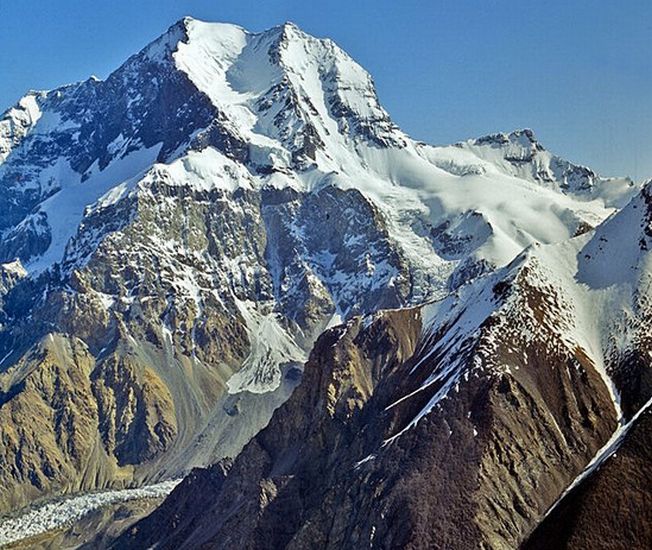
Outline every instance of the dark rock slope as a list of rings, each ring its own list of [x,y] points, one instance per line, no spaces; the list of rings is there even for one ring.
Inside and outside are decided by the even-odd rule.
[[[644,550],[652,547],[652,411],[648,410],[640,417],[616,452],[594,473],[568,494],[534,532],[523,546],[524,550],[549,549],[553,540],[555,548],[597,550]]]
[[[445,353],[428,353],[440,335],[424,333],[421,310],[416,309],[383,313],[367,326],[360,320],[330,331],[320,338],[306,366],[303,383],[273,417],[270,425],[248,444],[232,465],[222,463],[189,476],[157,511],[124,534],[115,544],[116,548],[142,548],[156,543],[158,548],[394,548],[509,548],[517,545],[606,440],[615,426],[615,416],[607,389],[589,363],[579,354],[542,355],[542,348],[532,347],[530,361],[513,374],[496,372],[483,349],[483,337],[468,342],[462,361],[482,366],[459,381],[426,417],[393,439],[443,388],[437,381],[421,391],[424,375],[409,376],[415,367],[428,374],[444,368]],[[519,360],[509,356],[509,340],[496,348],[501,363],[517,367]],[[482,328],[485,339],[495,332],[497,325],[489,318]],[[395,405],[397,397],[414,395]]]

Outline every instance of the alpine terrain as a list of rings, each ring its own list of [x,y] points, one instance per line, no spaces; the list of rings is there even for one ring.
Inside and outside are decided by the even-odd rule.
[[[548,152],[529,129],[494,134],[444,147],[417,142],[401,131],[380,104],[370,75],[330,40],[313,38],[289,23],[255,34],[236,26],[184,18],[103,80],[93,78],[46,92],[30,92],[0,117],[0,515],[0,543],[22,548],[510,548],[650,548],[652,533],[652,183],[604,177]]]

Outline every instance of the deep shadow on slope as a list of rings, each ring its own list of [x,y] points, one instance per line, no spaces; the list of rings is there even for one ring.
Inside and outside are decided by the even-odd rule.
[[[565,497],[562,501],[534,532],[523,546],[523,550],[547,550],[553,548],[580,550],[642,550],[652,548],[652,410],[647,410],[638,420],[619,449],[605,464]]]

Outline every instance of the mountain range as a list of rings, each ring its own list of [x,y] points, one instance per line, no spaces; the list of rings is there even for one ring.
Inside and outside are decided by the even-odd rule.
[[[45,92],[30,92],[0,117],[0,511],[9,517],[0,527],[0,542],[55,548],[648,548],[652,542],[651,418],[652,356],[652,183],[605,177],[548,152],[530,129],[493,134],[443,147],[415,141],[397,127],[379,102],[371,76],[331,40],[314,38],[289,23],[255,34],[236,26],[184,18],[103,80],[94,78]],[[88,527],[76,517],[25,536],[15,522],[26,508],[104,491],[129,491],[163,482],[170,495],[146,509],[117,509]]]

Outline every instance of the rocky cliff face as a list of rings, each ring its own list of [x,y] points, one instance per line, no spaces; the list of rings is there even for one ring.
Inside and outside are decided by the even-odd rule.
[[[158,511],[120,539],[119,545],[311,546],[461,546],[511,547],[522,541],[617,428],[639,411],[651,393],[646,358],[649,345],[649,191],[626,179],[607,179],[548,153],[529,130],[494,135],[445,148],[416,143],[398,129],[379,103],[370,75],[331,41],[313,38],[290,23],[255,35],[233,25],[211,24],[185,18],[103,80],[93,79],[47,92],[31,92],[0,118],[0,448],[0,512],[10,511],[41,498],[107,487],[121,487],[193,473]]]
[[[431,306],[382,313],[330,330],[319,339],[307,363],[302,384],[234,461],[192,474],[170,496],[160,508],[116,540],[115,547],[194,548],[198,547],[331,548],[388,547],[429,548],[515,548],[546,518],[527,544],[549,546],[552,540],[584,541],[583,534],[593,523],[592,509],[600,506],[588,487],[600,482],[582,481],[594,467],[615,453],[626,433],[624,449],[595,475],[599,480],[625,460],[634,486],[647,457],[636,443],[646,420],[639,405],[621,410],[622,396],[633,394],[618,372],[640,381],[650,368],[621,358],[644,353],[649,304],[627,314],[629,341],[613,342],[613,328],[605,332],[606,339],[591,340],[590,326],[598,333],[621,319],[626,304],[637,296],[623,280],[606,291],[593,281],[588,302],[576,287],[578,275],[601,258],[589,254],[596,238],[605,244],[617,238],[616,226],[646,231],[645,191],[602,230],[564,244],[528,251],[506,268]],[[640,256],[641,264],[627,268],[638,283],[648,280],[647,258]],[[647,529],[618,539],[644,548]],[[645,486],[631,492],[645,515]],[[569,272],[547,268],[553,256],[569,265]],[[614,525],[609,525],[585,541],[599,542]],[[581,485],[557,504],[568,488],[577,483]],[[645,521],[632,513],[627,515],[636,525]],[[587,320],[587,307],[600,317]],[[635,445],[633,464],[627,457]]]
[[[578,364],[566,370],[573,357],[555,357],[557,363],[532,366],[532,372],[518,374],[475,372],[410,430],[410,422],[442,391],[437,383],[419,392],[422,376],[410,377],[413,367],[437,368],[437,360],[428,357],[428,338],[422,336],[422,314],[416,309],[379,316],[365,329],[359,321],[321,337],[307,365],[303,382],[284,406],[275,414],[269,426],[248,444],[225,474],[225,465],[191,475],[158,510],[117,541],[116,548],[156,545],[163,548],[228,547],[300,548],[409,547],[514,547],[608,437],[615,425],[615,414],[598,416],[611,407],[608,392],[595,372]],[[469,368],[483,356],[478,350],[467,359]],[[558,404],[570,401],[575,406],[564,411]]]
[[[29,379],[41,372],[43,357],[30,351],[54,336],[62,342],[61,366],[72,369],[71,346],[82,346],[89,359],[80,372],[93,415],[69,419],[70,425],[82,422],[99,434],[102,448],[98,468],[114,470],[118,478],[86,476],[83,488],[106,484],[123,476],[117,469],[149,463],[170,450],[180,453],[175,471],[194,461],[192,447],[214,460],[225,454],[236,454],[240,446],[266,422],[273,407],[279,404],[300,375],[305,350],[333,317],[372,311],[376,305],[398,307],[412,296],[411,268],[387,237],[382,216],[358,191],[328,188],[313,194],[277,191],[198,192],[166,184],[164,176],[125,202],[92,213],[69,244],[60,272],[29,283],[41,291],[16,289],[8,298],[5,311],[11,320],[2,338],[10,366],[2,376],[4,394],[14,399],[34,399],[21,389]],[[25,468],[50,479],[34,493],[77,484],[83,468],[51,470],[31,464]],[[37,445],[41,435],[50,435],[58,420],[53,420],[9,447],[18,453],[22,445]],[[238,393],[261,395],[249,419],[239,414]],[[218,449],[207,449],[194,438],[210,438],[213,446],[223,430],[243,431]],[[43,400],[66,399],[74,384],[54,384]],[[110,234],[94,250],[90,243],[117,220],[133,220]],[[214,413],[226,417],[207,434],[203,427]],[[8,470],[5,488],[17,481]],[[83,259],[83,268],[70,268]],[[241,428],[228,426],[244,422]]]

